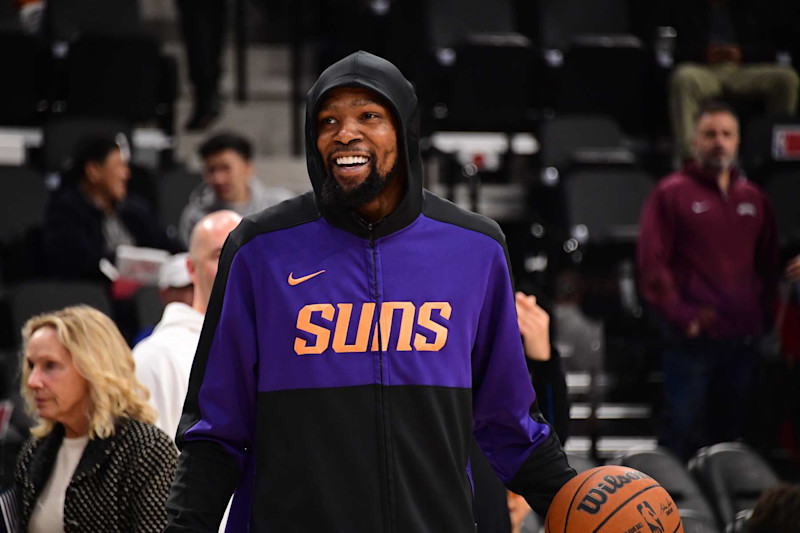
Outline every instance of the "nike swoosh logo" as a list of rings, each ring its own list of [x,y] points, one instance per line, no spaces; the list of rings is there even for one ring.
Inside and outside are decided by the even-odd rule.
[[[288,282],[290,286],[294,286],[304,282],[312,278],[325,272],[325,270],[321,270],[317,272],[312,274],[311,274],[298,278],[294,278],[293,273],[289,273]]]

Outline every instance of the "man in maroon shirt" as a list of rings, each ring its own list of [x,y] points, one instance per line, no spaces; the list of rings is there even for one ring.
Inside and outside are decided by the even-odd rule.
[[[778,275],[776,223],[770,201],[756,186],[747,181],[734,163],[739,142],[738,121],[729,107],[714,101],[701,108],[696,120],[692,146],[694,157],[683,169],[662,179],[644,206],[641,217],[641,233],[637,255],[642,295],[656,315],[664,321],[668,333],[664,359],[664,374],[667,410],[659,442],[685,459],[700,447],[716,442],[733,440],[741,436],[748,400],[760,364],[755,344],[767,326]]]

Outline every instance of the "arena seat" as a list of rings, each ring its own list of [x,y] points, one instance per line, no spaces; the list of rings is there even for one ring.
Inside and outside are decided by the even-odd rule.
[[[192,190],[202,182],[202,178],[200,174],[183,171],[174,171],[164,174],[157,182],[158,212],[161,225],[165,227],[168,234],[172,237],[178,236],[180,216],[187,203]]]
[[[752,509],[749,509],[738,512],[734,520],[726,529],[725,533],[748,533],[748,522],[752,513]]]
[[[83,35],[70,47],[66,63],[66,77],[65,112],[71,114],[121,117],[132,122],[144,122],[156,117],[161,94],[162,76],[162,62],[158,44],[153,38],[146,36],[127,36]]]
[[[0,30],[0,67],[7,77],[7,82],[0,84],[0,125],[30,126],[41,124],[47,115],[49,105],[48,92],[52,66],[49,53],[44,43],[34,36],[26,34],[19,30]]]
[[[42,166],[46,172],[59,172],[64,170],[78,143],[84,138],[91,135],[106,135],[115,136],[122,133],[127,140],[131,139],[131,127],[126,121],[119,119],[91,117],[60,117],[50,121],[45,125],[43,133]]]
[[[590,244],[601,245],[614,242],[627,243],[635,243],[638,238],[638,223],[641,207],[651,191],[654,181],[646,172],[635,168],[617,168],[592,167],[577,169],[563,178],[567,219],[573,235],[580,244]]]
[[[0,280],[5,283],[36,277],[44,272],[42,253],[41,231],[48,194],[41,176],[30,168],[0,166],[0,235]]]
[[[628,135],[645,135],[647,129],[645,103],[650,58],[641,41],[632,35],[595,35],[575,37],[564,54],[563,64],[560,69],[555,113],[598,113],[613,117]]]
[[[538,17],[540,44],[542,48],[563,50],[567,49],[575,36],[590,34],[627,34],[631,33],[630,15],[627,2],[616,0],[595,0],[591,2],[586,2],[582,0],[548,0],[538,2]]]
[[[679,514],[681,518],[684,533],[721,533],[721,530],[717,526],[715,518],[705,516],[692,509],[679,509]]]
[[[768,177],[763,185],[772,203],[778,226],[779,243],[782,248],[794,248],[800,241],[800,210],[797,205],[800,198],[800,175],[797,170],[785,169],[777,172]]]
[[[81,35],[88,33],[102,34],[119,36],[141,33],[142,29],[140,12],[138,0],[115,0],[111,2],[104,0],[48,0],[47,4],[48,14],[46,19],[47,23],[47,32],[55,41],[73,41]]]
[[[716,510],[718,521],[721,526],[727,527],[734,522],[738,513],[743,510],[752,509],[763,491],[778,484],[780,479],[766,461],[747,445],[736,442],[728,442],[715,444],[698,450],[689,463],[689,469]]]
[[[0,214],[0,243],[11,241],[23,237],[27,231],[33,227],[42,225],[47,194],[43,179],[39,174],[29,168],[23,167],[0,166]]]
[[[588,457],[581,455],[570,453],[567,454],[569,464],[575,469],[578,474],[599,466],[597,462]]]
[[[447,121],[448,129],[460,129],[490,131],[528,131],[536,117],[536,108],[541,106],[541,88],[545,85],[541,78],[545,67],[527,37],[514,33],[497,34],[474,34],[466,37],[455,46],[456,56],[451,79]],[[502,97],[498,97],[497,90],[499,86],[504,88]]]
[[[633,163],[635,156],[624,144],[623,132],[616,121],[609,117],[600,115],[565,114],[542,122],[540,130],[541,144],[541,166],[545,168],[552,167],[563,173],[571,166],[578,164]]]
[[[714,512],[696,482],[692,477],[684,464],[673,454],[666,449],[661,447],[643,449],[634,449],[624,453],[612,459],[609,463],[628,466],[638,470],[654,478],[672,497],[675,502],[682,517],[689,517],[694,521],[706,525],[716,531]]]
[[[57,310],[71,305],[84,304],[91,306],[110,316],[112,311],[111,301],[107,292],[103,285],[96,283],[77,281],[33,281],[21,283],[10,288],[9,305],[13,329],[18,335],[25,322],[32,316],[46,312]]]
[[[159,291],[157,287],[141,287],[134,293],[133,298],[138,329],[140,331],[144,328],[153,327],[160,321],[164,309],[164,305],[161,300],[159,295]]]

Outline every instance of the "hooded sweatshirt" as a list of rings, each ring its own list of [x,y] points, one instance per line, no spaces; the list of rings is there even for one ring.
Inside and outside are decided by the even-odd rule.
[[[643,208],[640,222],[641,231],[637,255],[641,291],[644,298],[665,320],[683,333],[694,320],[702,321],[703,334],[716,339],[734,339],[760,335],[768,322],[778,276],[777,234],[775,218],[769,199],[754,185],[746,180],[736,168],[732,169],[731,180],[727,193],[721,193],[715,177],[693,162],[680,171],[664,178],[657,186]],[[703,309],[714,311],[714,319],[703,318]]]
[[[423,191],[417,101],[412,86],[391,63],[361,51],[329,66],[308,94],[306,124],[307,164],[314,191],[245,219],[226,241],[195,360],[177,441],[182,450],[179,469],[168,504],[169,531],[215,531],[230,493],[236,489],[227,531],[461,532],[474,530],[468,452],[473,435],[501,479],[543,513],[559,488],[574,474],[553,431],[540,415],[527,371],[517,324],[504,237],[496,224]],[[327,172],[316,146],[316,114],[327,93],[337,87],[367,88],[383,98],[394,112],[406,190],[396,210],[378,222],[367,223],[352,209],[322,203],[318,197]]]

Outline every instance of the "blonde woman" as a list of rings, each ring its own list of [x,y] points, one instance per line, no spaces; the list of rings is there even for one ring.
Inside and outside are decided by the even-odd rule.
[[[166,524],[165,504],[177,462],[177,452],[170,438],[152,424],[156,417],[147,402],[147,391],[135,377],[133,357],[115,324],[101,312],[86,306],[76,306],[31,318],[23,328],[22,394],[39,419],[18,458],[15,479],[20,501],[21,529],[30,532],[160,532]]]

